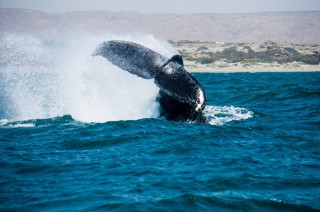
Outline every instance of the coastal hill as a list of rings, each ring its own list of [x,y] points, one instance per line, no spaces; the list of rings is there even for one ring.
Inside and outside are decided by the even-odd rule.
[[[21,32],[40,33],[46,30],[50,30],[54,32],[77,29],[88,31],[92,33],[106,32],[113,33],[143,32],[150,33],[158,37],[175,41],[184,40],[216,42],[244,43],[257,42],[264,42],[270,40],[276,42],[286,42],[302,44],[316,44],[320,43],[320,11],[300,12],[276,12],[254,13],[216,14],[170,14],[164,13],[146,14],[134,12],[85,11],[81,12],[70,12],[55,14],[33,10],[0,8],[0,32]]]
[[[310,45],[306,44],[280,43],[276,43],[271,41],[254,43],[234,43],[212,42],[179,41],[177,42],[171,41],[171,44],[178,50],[179,54],[183,57],[186,68],[190,71],[195,72],[210,72],[214,71],[221,72],[240,72],[249,71],[253,72],[264,71],[320,71],[320,44],[316,44]]]

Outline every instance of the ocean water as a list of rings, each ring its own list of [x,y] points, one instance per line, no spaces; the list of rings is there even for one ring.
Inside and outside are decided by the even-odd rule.
[[[320,72],[292,73],[194,73],[204,89],[207,97],[206,115],[211,119],[210,124],[200,124],[173,122],[159,118],[159,106],[156,100],[158,89],[152,81],[138,78],[113,66],[104,59],[90,56],[96,45],[105,38],[83,35],[71,39],[73,35],[52,38],[8,34],[1,37],[0,47],[7,49],[1,62],[0,87],[0,211],[313,211],[320,210],[320,130]],[[173,55],[176,51],[167,43],[148,35],[123,36],[105,35],[109,39],[125,39],[143,44],[167,56]]]

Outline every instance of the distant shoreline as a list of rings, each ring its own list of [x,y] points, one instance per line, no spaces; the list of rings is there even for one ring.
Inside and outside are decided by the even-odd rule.
[[[257,72],[310,72],[320,72],[320,65],[315,65],[293,64],[284,64],[280,65],[274,64],[261,64],[248,67],[243,66],[243,64],[229,64],[229,66],[224,67],[210,66],[206,66],[199,64],[191,64],[187,62],[185,65],[185,67],[188,72],[195,73],[229,73],[250,72],[254,73]]]
[[[177,42],[169,41],[177,50],[184,60],[185,69],[191,72],[211,72],[216,73],[225,72],[229,73],[238,72],[320,72],[320,44],[306,45],[287,43],[277,43],[270,41],[259,43],[234,43],[212,42],[202,42],[180,41]]]

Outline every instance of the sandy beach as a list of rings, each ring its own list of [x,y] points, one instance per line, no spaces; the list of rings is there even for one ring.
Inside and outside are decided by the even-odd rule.
[[[320,70],[320,65],[306,65],[301,63],[295,62],[297,63],[277,64],[261,63],[253,65],[250,65],[239,63],[230,64],[225,62],[218,62],[207,65],[199,64],[197,64],[193,61],[184,61],[186,70],[190,72],[201,72],[220,73],[253,72],[319,72]]]

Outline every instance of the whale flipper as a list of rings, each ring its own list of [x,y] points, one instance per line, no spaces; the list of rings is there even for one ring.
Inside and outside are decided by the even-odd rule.
[[[104,57],[112,63],[120,68],[145,79],[154,79],[155,84],[160,88],[160,91],[157,99],[161,106],[163,116],[170,120],[183,121],[189,121],[201,123],[205,123],[208,122],[202,112],[205,107],[206,99],[204,92],[199,82],[189,73],[184,69],[183,60],[180,55],[175,55],[169,59],[150,49],[138,44],[126,41],[113,41],[115,40],[102,43],[93,54],[93,56],[99,55]]]
[[[143,46],[142,45],[126,41],[111,40],[113,41],[108,41],[100,44],[96,50],[93,54],[94,57],[99,55],[104,57],[112,63],[120,68],[129,72],[145,79],[151,79],[155,77],[156,73],[161,67],[168,59],[154,51]]]

